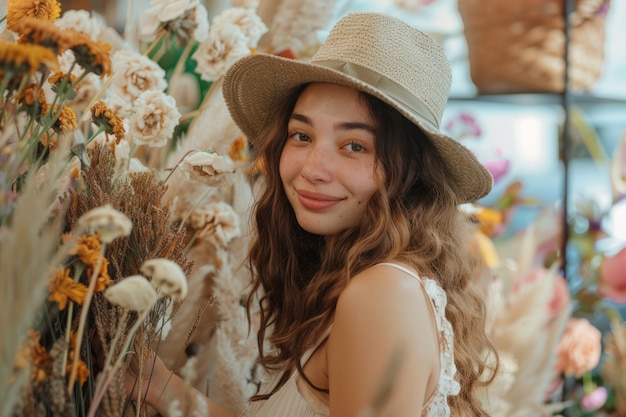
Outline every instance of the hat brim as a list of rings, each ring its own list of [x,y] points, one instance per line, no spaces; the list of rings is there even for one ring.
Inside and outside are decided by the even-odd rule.
[[[396,100],[371,85],[337,70],[312,63],[266,54],[254,54],[241,59],[231,66],[223,80],[222,90],[225,101],[232,118],[253,146],[264,139],[259,137],[260,130],[272,119],[271,114],[291,93],[304,84],[313,83],[332,83],[354,88],[378,98],[394,108],[419,127],[432,142],[451,175],[451,186],[455,191],[461,202],[473,202],[488,194],[493,184],[493,178],[487,169],[479,162],[471,151],[454,139],[440,132],[437,127]]]

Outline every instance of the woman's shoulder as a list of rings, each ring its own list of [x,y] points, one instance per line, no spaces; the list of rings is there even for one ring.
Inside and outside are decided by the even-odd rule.
[[[370,316],[403,322],[409,317],[413,323],[421,317],[429,317],[429,314],[423,315],[430,308],[428,297],[425,297],[425,289],[419,276],[408,266],[400,264],[377,264],[360,272],[352,278],[340,295],[337,303],[336,316],[345,314],[347,318],[365,317]]]

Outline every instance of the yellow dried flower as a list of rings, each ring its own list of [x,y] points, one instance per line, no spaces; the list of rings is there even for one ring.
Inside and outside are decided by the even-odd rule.
[[[6,18],[7,28],[10,30],[15,31],[15,25],[26,17],[30,17],[52,22],[53,22],[61,15],[61,5],[59,1],[55,0],[7,0],[7,14]]]
[[[110,285],[111,281],[108,271],[109,260],[105,258],[101,258],[101,244],[98,234],[93,235],[82,235],[79,239],[77,245],[74,249],[70,249],[69,253],[78,256],[81,261],[87,268],[86,273],[90,278],[93,272],[99,261],[101,266],[98,275],[94,292],[102,292]]]
[[[124,136],[126,132],[124,127],[123,118],[117,115],[110,109],[106,105],[103,101],[99,101],[92,106],[91,110],[93,123],[100,127],[105,127],[105,133],[115,135],[116,139],[116,144],[118,144]]]
[[[70,275],[69,269],[60,269],[55,272],[50,281],[48,288],[50,294],[48,298],[49,301],[57,302],[60,310],[64,310],[67,307],[68,299],[80,305],[84,302],[88,289],[84,284],[74,282],[73,278]]]
[[[248,159],[246,152],[246,142],[243,137],[239,137],[231,143],[229,151],[229,155],[232,160],[236,162],[239,161],[247,161]]]
[[[47,380],[48,371],[52,363],[52,359],[44,347],[40,343],[41,336],[39,332],[33,329],[28,329],[27,336],[22,347],[17,354],[15,364],[15,368],[22,369],[30,365],[31,367],[31,378],[35,387],[37,387]]]
[[[45,147],[51,149],[49,150],[54,150],[57,146],[58,142],[56,137],[53,137],[47,133],[43,133],[40,140],[40,144]]]
[[[74,30],[66,30],[72,34],[73,44],[68,48],[73,51],[76,58],[76,63],[86,70],[95,74],[101,77],[111,74],[112,65],[110,52],[111,48],[110,45],[97,41],[92,40],[89,36]]]
[[[59,116],[55,123],[52,127],[57,133],[65,134],[69,132],[77,129],[77,117],[75,111],[69,107],[64,105],[61,109]]]
[[[77,336],[75,331],[70,331],[70,345],[68,355],[68,359],[66,367],[66,374],[68,378],[71,373],[72,365],[74,358],[77,354],[76,347],[77,346],[76,341]],[[77,380],[81,386],[87,381],[89,374],[89,369],[84,361],[79,357],[77,360]]]
[[[55,71],[59,66],[56,56],[50,49],[35,45],[20,45],[12,42],[0,41],[0,67],[6,75],[11,76],[25,72],[32,75],[38,70],[47,68]]]
[[[61,29],[53,23],[46,21],[27,17],[15,24],[15,31],[21,35],[17,42],[21,44],[34,44],[51,49],[56,54],[61,54],[71,46],[72,42],[72,34],[70,31]]]

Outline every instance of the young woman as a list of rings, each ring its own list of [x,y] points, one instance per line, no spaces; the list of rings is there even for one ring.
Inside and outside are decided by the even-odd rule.
[[[486,355],[495,353],[484,333],[485,306],[471,282],[480,267],[471,240],[473,225],[458,206],[486,195],[492,187],[492,177],[467,149],[438,130],[449,91],[451,72],[445,54],[431,38],[396,18],[376,13],[351,13],[338,22],[310,63],[260,54],[241,59],[224,77],[223,93],[232,117],[249,140],[262,169],[259,197],[255,209],[256,235],[248,258],[254,280],[249,305],[258,301],[261,310],[258,338],[260,360],[271,376],[250,401],[245,417],[273,416],[305,417],[312,416],[353,417],[368,411],[396,417],[486,415],[475,395],[475,389],[491,380],[496,370],[487,368]],[[208,406],[213,417],[232,415],[198,393],[185,396],[182,382],[159,363],[148,389],[147,401],[165,415],[173,398],[189,407]]]

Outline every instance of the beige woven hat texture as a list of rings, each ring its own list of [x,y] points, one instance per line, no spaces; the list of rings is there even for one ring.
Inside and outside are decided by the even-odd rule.
[[[450,65],[441,47],[429,36],[399,19],[385,14],[370,12],[354,12],[346,15],[332,28],[327,38],[308,62],[266,54],[254,54],[241,59],[230,67],[223,79],[222,91],[232,118],[253,145],[260,142],[259,132],[271,117],[272,110],[302,84],[316,82],[333,83],[354,88],[374,96],[389,104],[418,126],[434,144],[451,175],[451,185],[462,202],[472,202],[486,195],[492,189],[493,179],[489,172],[466,147],[441,132],[439,127],[449,94],[451,82]]]

